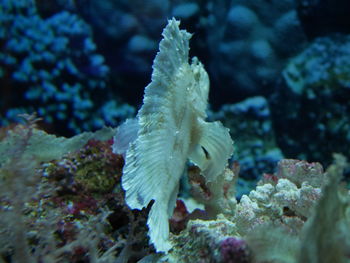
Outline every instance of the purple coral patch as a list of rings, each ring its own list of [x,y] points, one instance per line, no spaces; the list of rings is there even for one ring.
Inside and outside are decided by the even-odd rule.
[[[220,245],[221,261],[227,263],[246,263],[251,262],[251,259],[249,251],[245,241],[244,240],[233,237],[229,237],[222,241]]]

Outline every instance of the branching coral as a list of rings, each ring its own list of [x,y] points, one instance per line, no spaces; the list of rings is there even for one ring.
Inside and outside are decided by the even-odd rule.
[[[349,239],[349,192],[339,185],[339,180],[345,168],[350,166],[342,156],[336,155],[335,163],[324,172],[320,164],[294,160],[283,160],[279,163],[277,172],[273,174],[265,174],[256,189],[247,196],[243,196],[233,213],[233,217],[220,215],[214,220],[192,220],[188,222],[187,228],[177,235],[171,235],[174,247],[168,254],[159,258],[157,262],[213,262],[217,263],[226,262],[267,262],[289,263],[304,262],[346,262],[347,257],[350,246]]]
[[[46,19],[41,18],[36,9],[35,1],[31,0],[14,1],[10,0],[1,0],[0,19],[1,26],[0,35],[0,79],[2,100],[0,101],[2,122],[18,120],[17,114],[25,112],[30,113],[34,111],[41,116],[45,116],[45,121],[60,128],[64,132],[76,132],[100,128],[105,124],[115,125],[121,118],[130,117],[133,113],[133,109],[125,105],[122,107],[114,101],[108,101],[106,84],[109,70],[104,61],[103,57],[96,52],[96,47],[93,41],[91,29],[79,16],[65,11],[56,14]],[[97,101],[95,97],[99,97],[102,101]]]
[[[257,226],[262,224],[271,223],[284,226],[291,231],[299,231],[305,220],[309,217],[311,212],[310,208],[314,206],[318,199],[320,198],[322,185],[326,182],[321,164],[294,160],[281,160],[278,165],[278,169],[276,174],[271,176],[267,175],[249,195],[242,196],[241,200],[237,207],[235,218],[240,234],[244,235],[253,229]]]

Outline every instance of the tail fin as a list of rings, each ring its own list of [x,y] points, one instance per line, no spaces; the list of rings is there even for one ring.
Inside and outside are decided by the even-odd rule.
[[[167,253],[172,246],[169,241],[169,233],[168,208],[164,203],[156,201],[151,208],[147,223],[149,228],[149,233],[150,241],[155,247],[158,252],[163,252]]]

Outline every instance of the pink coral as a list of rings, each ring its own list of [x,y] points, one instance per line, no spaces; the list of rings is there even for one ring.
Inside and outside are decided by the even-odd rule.
[[[222,262],[229,263],[247,263],[251,262],[251,258],[249,250],[245,241],[244,240],[233,237],[229,237],[222,241],[220,245],[220,250]]]

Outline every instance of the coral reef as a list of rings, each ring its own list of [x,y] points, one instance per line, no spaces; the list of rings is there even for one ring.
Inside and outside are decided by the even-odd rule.
[[[239,203],[235,205],[234,192],[227,190],[235,184],[231,178],[232,172],[227,171],[227,175],[209,184],[199,184],[194,179],[200,177],[200,170],[189,172],[193,189],[193,197],[200,201],[198,195],[210,197],[203,201],[206,211],[188,212],[184,203],[179,201],[170,222],[172,249],[166,255],[158,254],[148,244],[146,221],[149,207],[141,211],[131,211],[125,203],[120,181],[124,157],[112,153],[111,141],[114,131],[109,129],[95,133],[86,133],[67,139],[49,135],[35,128],[36,119],[27,116],[27,125],[14,127],[0,143],[1,159],[0,231],[1,257],[4,262],[21,262],[22,258],[35,263],[38,259],[57,262],[115,262],[135,262],[142,258],[141,262],[297,262],[321,262],[313,255],[322,255],[323,251],[327,251],[328,262],[342,262],[350,246],[349,237],[349,191],[338,184],[343,173],[349,166],[344,157],[336,154],[334,163],[324,172],[321,164],[289,159],[279,161],[276,174],[265,174],[258,184],[257,188],[241,198]],[[231,203],[230,207],[221,206],[225,202]],[[217,208],[212,215],[213,205]]]
[[[188,212],[184,203],[179,201],[170,222],[171,228],[170,240],[173,246],[168,254],[156,254],[154,249],[148,243],[146,221],[149,207],[141,211],[131,211],[125,202],[120,180],[122,175],[123,157],[112,153],[111,140],[114,131],[107,130],[96,133],[83,134],[69,139],[54,137],[36,129],[36,118],[27,117],[27,125],[14,127],[1,142],[0,147],[1,152],[7,151],[6,158],[2,153],[0,176],[1,183],[0,208],[0,259],[4,262],[35,262],[39,260],[54,262],[166,262],[200,262],[204,263],[237,262],[320,262],[320,257],[330,259],[324,262],[344,262],[350,246],[350,240],[348,236],[350,219],[349,215],[350,205],[349,191],[342,187],[339,183],[342,174],[349,166],[345,158],[339,155],[335,155],[335,163],[324,172],[321,164],[295,160],[283,160],[279,162],[277,172],[273,174],[265,174],[258,184],[257,188],[230,209],[220,210],[225,213],[210,219],[204,217],[210,210]],[[210,193],[215,194],[214,189],[220,189],[226,198],[234,198],[234,192],[224,190],[228,187],[221,178],[216,185],[209,185]],[[46,148],[47,155],[39,155],[42,147]],[[59,144],[65,144],[64,151],[60,149]],[[34,143],[38,141],[42,141],[40,147]],[[78,172],[84,171],[85,178]],[[107,184],[103,183],[108,174]],[[232,180],[227,184],[235,184]]]
[[[279,162],[276,174],[266,174],[259,182],[257,188],[248,195],[244,195],[233,211],[231,217],[219,215],[213,220],[198,219],[189,221],[186,229],[178,234],[172,234],[171,239],[174,246],[167,255],[161,257],[153,258],[154,262],[312,262],[346,262],[349,245],[348,231],[350,219],[348,213],[350,206],[349,192],[338,183],[343,173],[345,168],[349,166],[344,157],[336,155],[334,164],[329,167],[325,173],[320,163],[308,163],[304,161],[286,159]],[[322,261],[318,255],[323,255],[329,261]],[[334,225],[336,229],[331,229]]]
[[[348,147],[350,141],[349,134],[349,120],[350,108],[348,102],[350,91],[350,54],[349,50],[350,36],[336,35],[317,39],[299,55],[290,60],[283,72],[283,80],[271,100],[271,110],[276,133],[276,140],[286,157],[296,157],[313,161],[318,161],[326,165],[330,164],[332,152],[338,152],[350,157]]]
[[[189,221],[187,228],[178,235],[172,237],[172,241],[174,245],[173,249],[166,255],[160,258],[158,262],[170,262],[168,263],[177,262],[181,263],[184,262],[200,262],[204,263],[215,262],[224,262],[223,259],[228,257],[227,248],[224,248],[225,244],[224,242],[229,238],[233,236],[237,236],[235,225],[224,217],[220,216],[214,220],[209,221],[199,220],[193,220]]]
[[[0,149],[2,153],[0,163],[0,227],[0,262],[111,262],[117,259],[121,262],[140,259],[152,250],[147,244],[146,226],[147,210],[132,212],[124,202],[124,195],[120,185],[122,167],[124,162],[122,156],[113,154],[110,140],[114,132],[110,129],[100,131],[96,133],[84,133],[69,139],[49,135],[42,131],[36,129],[36,119],[29,117],[26,124],[17,126],[1,141]],[[138,247],[137,251],[132,247]]]
[[[349,36],[334,34],[312,40],[314,36],[308,34],[311,44],[285,66],[275,92],[268,100],[255,96],[234,104],[223,105],[220,111],[207,113],[209,85],[207,73],[197,58],[189,61],[189,33],[179,29],[179,22],[173,18],[164,30],[159,52],[154,62],[152,80],[145,90],[144,103],[135,119],[129,119],[117,128],[103,128],[94,132],[84,132],[69,138],[49,134],[40,128],[45,121],[35,115],[20,114],[23,123],[0,127],[0,262],[117,263],[230,263],[236,262],[247,263],[350,262],[350,198],[349,183],[345,180],[350,171],[349,156]],[[120,22],[120,35],[103,47],[118,43],[120,59],[114,65],[136,58],[134,73],[148,63],[145,58],[151,54],[165,14],[175,14],[198,29],[197,50],[206,51],[205,60],[215,62],[223,60],[222,68],[215,69],[226,90],[234,85],[240,90],[248,75],[253,89],[270,88],[270,77],[275,76],[286,58],[306,43],[294,7],[301,1],[183,1],[126,1],[87,1],[53,0],[52,6],[41,0],[0,0],[0,55],[1,113],[15,114],[23,98],[29,100],[22,106],[28,110],[38,109],[38,114],[52,123],[76,131],[115,123],[131,109],[110,97],[106,65],[93,43],[91,29],[79,16],[88,17],[86,9],[96,7]],[[225,78],[220,69],[234,69],[223,65],[233,57],[221,54],[223,42],[227,52],[241,50],[233,64],[238,70]],[[228,163],[233,147],[228,129],[213,119],[218,119],[231,128],[231,134],[237,141],[237,155]],[[238,190],[243,179],[259,180],[253,190],[244,192]],[[306,1],[313,13],[317,15],[328,1]],[[101,35],[115,34],[115,28],[104,28],[106,20],[100,21]],[[246,95],[226,93],[224,97],[232,102]],[[18,104],[10,111],[7,102],[18,94]],[[289,45],[280,45],[288,32],[292,32]],[[283,159],[275,140],[285,156],[300,159]],[[124,82],[117,73],[113,81]],[[18,87],[18,93],[11,90]]]
[[[276,174],[270,176],[266,174],[258,184],[255,190],[253,190],[247,195],[243,195],[237,207],[234,220],[241,235],[245,235],[258,225],[272,223],[277,226],[280,225],[292,232],[299,231],[305,220],[311,216],[311,209],[320,197],[322,187],[326,182],[322,167],[319,163],[306,163],[305,161],[289,160],[281,160],[278,165]]]
[[[8,0],[1,0],[0,19],[1,26],[0,39],[0,56],[1,110],[2,124],[15,120],[18,121],[17,114],[36,112],[41,116],[45,116],[45,121],[56,126],[57,131],[61,129],[61,133],[68,132],[78,132],[100,128],[105,124],[116,125],[120,120],[133,114],[133,108],[117,104],[116,101],[108,101],[107,77],[109,70],[105,63],[103,58],[96,50],[96,46],[93,41],[90,27],[77,15],[64,11],[55,14],[45,19],[41,18],[36,9],[35,1],[31,0],[12,1]]]

